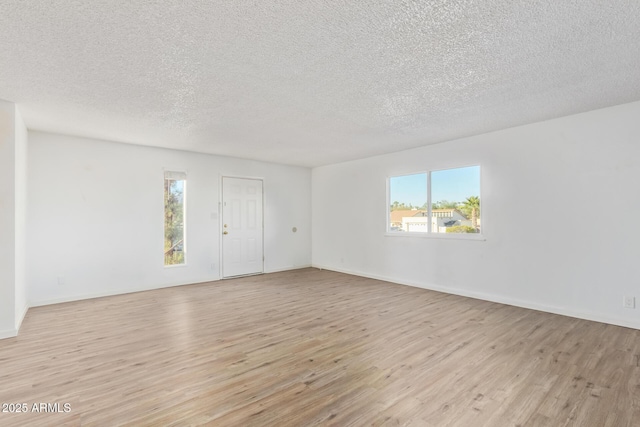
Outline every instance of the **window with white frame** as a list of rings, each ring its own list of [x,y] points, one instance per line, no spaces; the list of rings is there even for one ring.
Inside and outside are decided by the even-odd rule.
[[[389,202],[388,211],[388,232],[396,233],[481,233],[482,229],[480,198],[480,165],[432,171],[406,175],[393,176],[388,179]]]
[[[185,206],[186,174],[182,172],[173,172],[165,171],[164,176],[164,265],[167,266],[185,264],[186,245],[185,244]]]

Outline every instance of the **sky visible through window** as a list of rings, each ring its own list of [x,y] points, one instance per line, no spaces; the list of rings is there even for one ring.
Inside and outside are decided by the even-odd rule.
[[[462,202],[467,198],[471,196],[480,196],[480,166],[470,166],[472,167],[457,168],[431,172],[432,192],[432,202],[446,201],[455,202]],[[427,193],[426,173],[394,177],[391,178],[390,193],[390,202],[393,203],[394,201],[415,206],[421,206],[426,203]]]

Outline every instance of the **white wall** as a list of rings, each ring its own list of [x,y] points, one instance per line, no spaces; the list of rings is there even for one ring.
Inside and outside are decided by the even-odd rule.
[[[640,297],[639,243],[640,183],[640,102],[628,104],[383,156],[318,168],[312,170],[312,261],[315,266],[427,288],[617,324],[640,328],[640,309],[622,309],[622,298],[626,295]],[[440,240],[431,238],[385,236],[386,219],[386,176],[460,166],[482,165],[482,218],[486,241]]]
[[[15,258],[16,235],[15,227],[16,221],[15,192],[15,179],[16,175],[15,158],[16,149],[15,138],[15,104],[0,100],[0,339],[16,335],[15,320]]]
[[[221,175],[244,176],[264,178],[265,272],[310,266],[311,171],[303,168],[179,151],[130,145],[37,132],[29,132],[28,262],[29,302],[34,305],[176,285],[216,280],[220,278],[220,259],[219,188]],[[163,267],[163,169],[187,172],[187,266],[167,268]],[[291,231],[295,225],[297,233]]]
[[[16,332],[19,328],[28,308],[27,292],[27,262],[26,258],[27,224],[27,175],[28,167],[27,163],[28,137],[28,133],[19,110],[16,107],[15,114],[15,324]]]

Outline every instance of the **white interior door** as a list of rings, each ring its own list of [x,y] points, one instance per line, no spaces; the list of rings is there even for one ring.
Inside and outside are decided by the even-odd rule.
[[[222,234],[222,273],[224,278],[259,273],[263,273],[263,180],[254,179],[222,177],[222,221],[223,225]]]

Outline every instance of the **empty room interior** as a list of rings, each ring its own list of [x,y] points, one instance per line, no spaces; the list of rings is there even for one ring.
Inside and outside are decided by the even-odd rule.
[[[0,425],[263,426],[640,426],[640,235],[632,220],[640,211],[640,2],[623,0],[513,2],[509,0],[303,1],[174,2],[155,0],[64,2],[2,2],[0,21]]]

